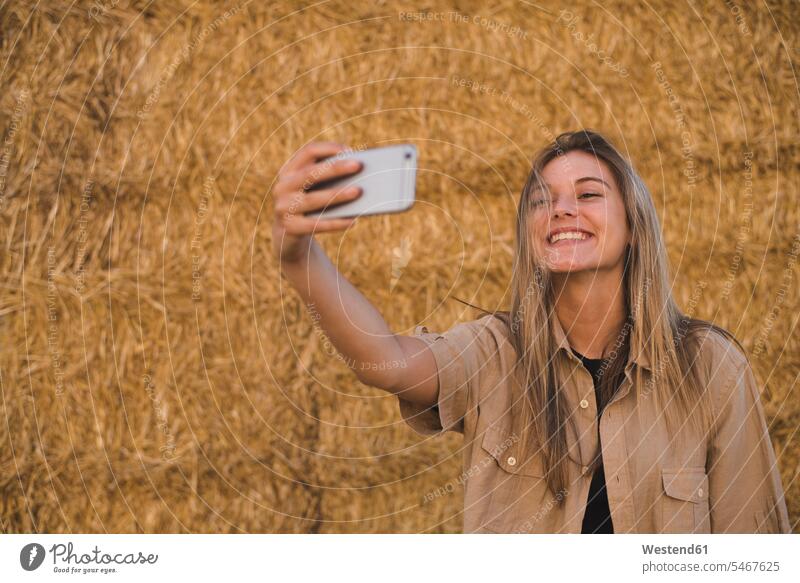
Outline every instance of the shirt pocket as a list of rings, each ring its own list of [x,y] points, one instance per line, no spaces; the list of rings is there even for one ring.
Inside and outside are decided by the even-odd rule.
[[[485,512],[483,516],[483,525],[486,530],[500,533],[531,532],[536,531],[542,518],[539,514],[547,489],[544,466],[540,454],[529,455],[527,459],[522,459],[521,444],[518,436],[500,427],[488,427],[481,441],[481,446],[486,456],[486,471],[491,473],[484,482],[487,491],[479,495],[485,502]]]
[[[679,468],[662,468],[662,475],[663,493],[661,507],[661,518],[659,532],[664,533],[710,533],[709,499],[708,494],[708,478],[704,467],[683,467]]]

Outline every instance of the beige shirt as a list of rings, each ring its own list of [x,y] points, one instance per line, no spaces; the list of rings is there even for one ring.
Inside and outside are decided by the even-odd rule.
[[[630,355],[625,379],[598,421],[593,379],[571,348],[557,317],[554,328],[558,344],[557,363],[565,371],[563,391],[571,416],[567,427],[568,485],[565,492],[552,493],[547,486],[539,454],[522,461],[517,449],[520,444],[511,405],[519,407],[521,384],[511,372],[516,355],[505,325],[495,317],[485,315],[474,321],[457,324],[441,335],[418,325],[414,335],[427,343],[438,365],[439,403],[429,409],[398,397],[402,417],[418,434],[433,435],[447,430],[463,433],[464,532],[580,533],[592,477],[587,468],[600,445],[614,533],[790,533],[790,525],[775,454],[769,438],[757,384],[745,355],[716,333],[704,336],[701,353],[713,401],[714,429],[706,435],[677,440],[668,434],[663,417],[636,382],[633,367],[642,367],[642,383],[653,373],[645,354]],[[564,506],[557,505],[558,496],[567,496]]]

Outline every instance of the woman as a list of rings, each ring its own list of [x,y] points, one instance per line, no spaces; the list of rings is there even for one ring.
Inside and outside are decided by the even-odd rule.
[[[346,229],[353,220],[312,221],[301,214],[360,195],[325,191],[306,194],[302,185],[358,171],[358,166],[316,161],[343,150],[339,144],[317,143],[304,147],[285,167],[275,188],[273,247],[286,277],[315,312],[315,317],[362,382],[397,394],[403,419],[420,434],[431,435],[451,430],[463,433],[464,528],[465,532],[614,533],[687,532],[790,532],[783,489],[752,370],[741,346],[725,329],[684,315],[673,300],[659,221],[649,191],[628,161],[600,133],[581,131],[562,134],[535,158],[518,205],[511,312],[488,313],[438,334],[419,326],[412,336],[394,335],[376,309],[340,275],[311,237],[314,232]],[[381,363],[401,362],[404,366],[380,367]]]

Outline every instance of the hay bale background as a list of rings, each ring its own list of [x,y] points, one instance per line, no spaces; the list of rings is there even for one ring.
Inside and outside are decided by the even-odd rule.
[[[800,517],[798,372],[800,367],[798,269],[800,156],[798,152],[798,13],[794,2],[686,4],[573,3],[574,20],[553,3],[494,2],[427,3],[432,18],[407,16],[393,3],[307,3],[95,2],[7,3],[0,11],[2,38],[2,287],[0,291],[2,418],[0,425],[0,514],[3,531],[214,532],[457,532],[461,529],[460,436],[421,439],[400,421],[395,397],[360,385],[330,351],[270,254],[270,184],[285,158],[310,139],[336,139],[355,146],[414,141],[421,150],[418,203],[409,214],[363,220],[345,236],[319,237],[344,274],[379,308],[395,331],[408,334],[418,322],[438,331],[475,316],[451,295],[488,307],[507,307],[515,206],[533,152],[559,132],[581,126],[604,130],[634,159],[651,188],[663,219],[683,308],[732,329],[752,353],[758,376],[769,388],[764,400],[793,523]],[[425,493],[455,483],[454,493],[423,505]],[[411,257],[393,288],[393,254]]]

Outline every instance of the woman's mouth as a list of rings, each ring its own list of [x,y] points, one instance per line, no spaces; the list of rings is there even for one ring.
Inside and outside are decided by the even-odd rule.
[[[567,246],[571,244],[576,244],[588,241],[588,240],[594,236],[584,231],[563,231],[548,237],[547,241],[548,245],[552,247]]]

